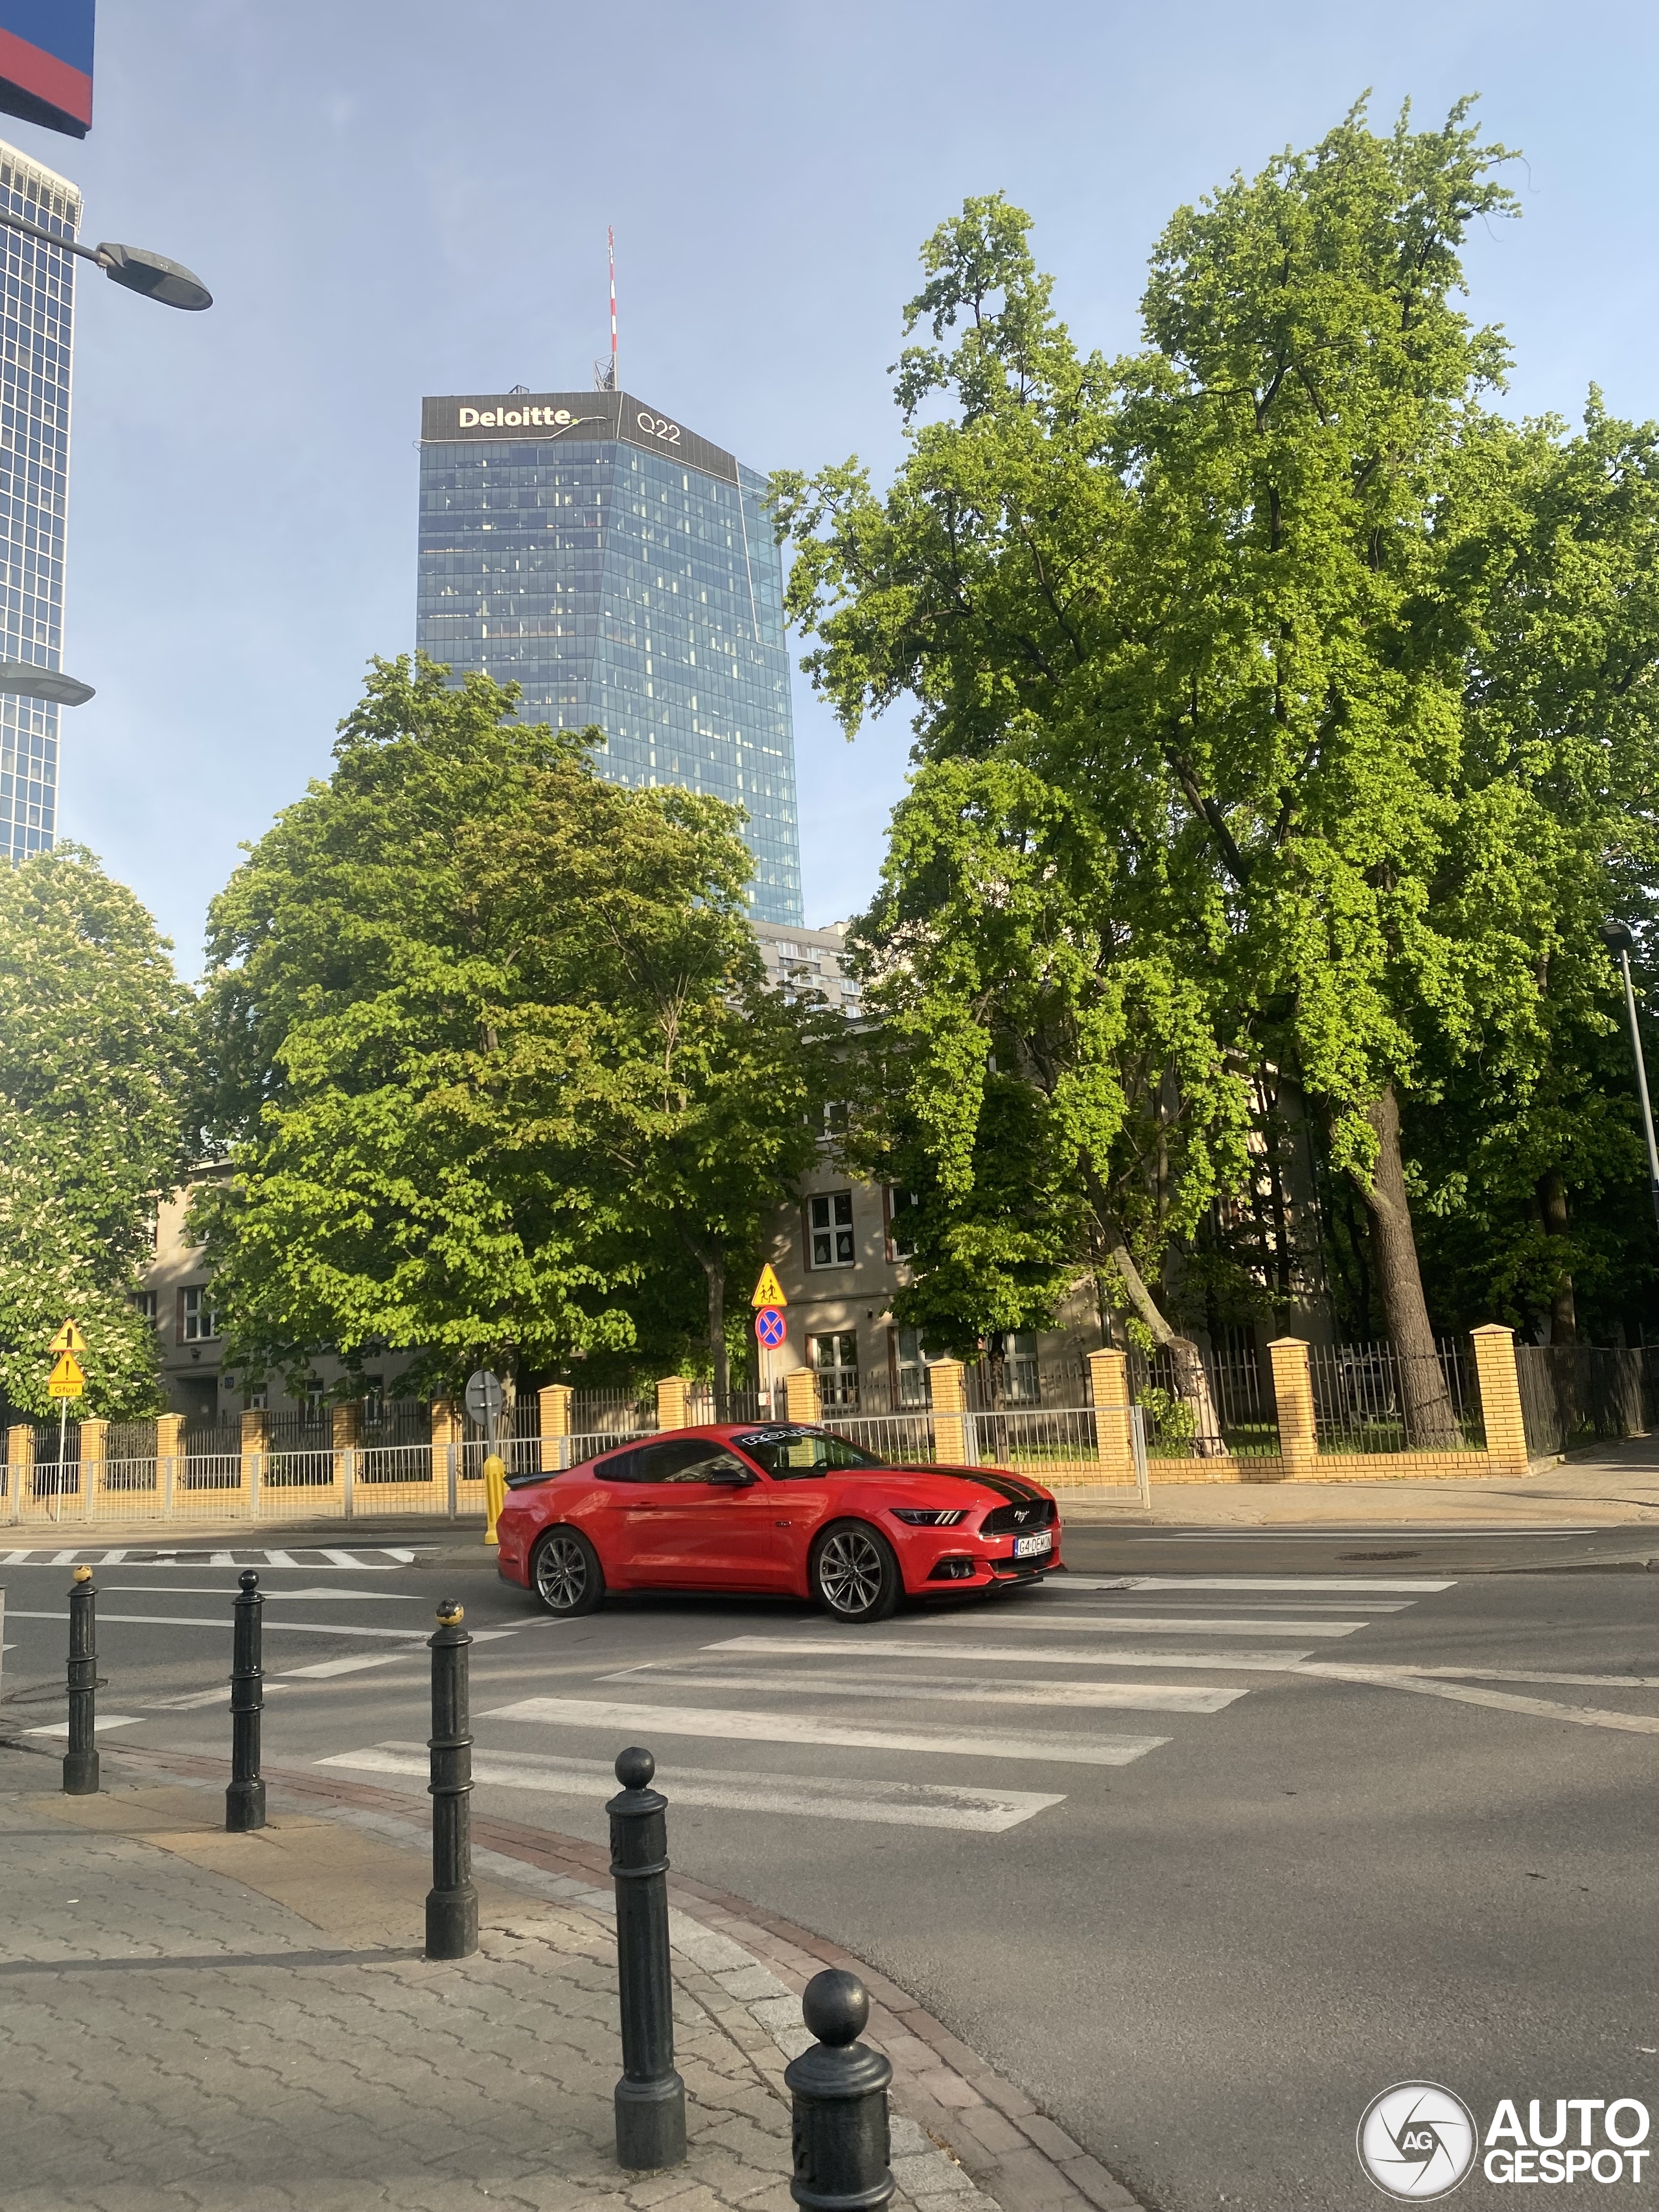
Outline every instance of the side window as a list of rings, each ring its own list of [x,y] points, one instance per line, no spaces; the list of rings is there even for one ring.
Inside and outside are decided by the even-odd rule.
[[[639,1472],[639,1464],[645,1455],[644,1450],[637,1447],[616,1453],[597,1463],[594,1472],[601,1480],[615,1482],[631,1482],[645,1479]]]
[[[852,1199],[850,1190],[812,1195],[806,1200],[808,1266],[815,1269],[852,1265],[855,1260]]]
[[[718,1443],[704,1437],[666,1440],[639,1448],[634,1456],[638,1463],[631,1480],[642,1482],[695,1482],[706,1480],[712,1462],[730,1457]]]

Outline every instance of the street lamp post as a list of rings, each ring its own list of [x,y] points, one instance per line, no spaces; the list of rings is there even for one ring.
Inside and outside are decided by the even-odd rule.
[[[1626,925],[1612,919],[1602,925],[1600,934],[1608,951],[1617,956],[1621,969],[1650,1171],[1650,1193],[1656,1222],[1659,1225],[1659,1145],[1656,1144],[1655,1129],[1630,964],[1630,954],[1634,946],[1633,935]]]
[[[211,306],[213,297],[200,280],[181,264],[148,251],[106,242],[89,249],[0,208],[0,223],[67,253],[95,263],[111,280],[167,305],[198,313]],[[27,697],[70,708],[85,703],[94,696],[94,688],[65,673],[21,661],[0,662],[0,693]]]

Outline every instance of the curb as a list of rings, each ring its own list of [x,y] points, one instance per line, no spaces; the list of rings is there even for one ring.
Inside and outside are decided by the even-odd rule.
[[[827,1965],[857,1972],[872,1997],[867,2040],[893,2063],[894,2177],[926,2212],[950,2199],[965,2207],[971,2185],[1006,2212],[1143,2212],[1139,2200],[1043,2113],[1026,2094],[961,2041],[900,1987],[837,1945],[727,1893],[672,1875],[669,1885],[672,1948],[727,2000],[736,2000],[779,2056],[749,2053],[781,2084],[781,2063],[811,2043],[801,2022],[799,1998],[808,1979]],[[607,1915],[614,1911],[608,1853],[572,1837],[474,1814],[471,1836],[477,1871]],[[307,1809],[366,1828],[396,1844],[429,1848],[429,1826],[412,1819],[409,1797],[368,1784],[321,1779],[307,1769],[265,1765],[264,1776]],[[227,1761],[123,1746],[100,1749],[112,1767],[186,1781],[223,1782]],[[50,1756],[45,1746],[0,1734],[0,1745]],[[730,2032],[729,2007],[709,2007]]]

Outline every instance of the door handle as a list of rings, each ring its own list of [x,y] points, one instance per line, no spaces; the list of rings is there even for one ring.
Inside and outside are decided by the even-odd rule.
[[[791,1521],[787,1519],[775,1521],[775,1527],[781,1528],[787,1528],[793,1525]]]

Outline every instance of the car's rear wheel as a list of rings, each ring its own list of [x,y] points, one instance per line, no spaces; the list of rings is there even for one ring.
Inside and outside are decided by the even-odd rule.
[[[847,1521],[822,1532],[812,1547],[809,1567],[810,1590],[817,1605],[836,1620],[865,1624],[889,1618],[896,1609],[903,1589],[896,1555],[885,1540],[867,1524]]]
[[[540,1539],[532,1556],[531,1571],[532,1589],[544,1608],[560,1618],[575,1618],[597,1609],[605,1596],[604,1576],[598,1556],[588,1540],[574,1528],[556,1528]]]

